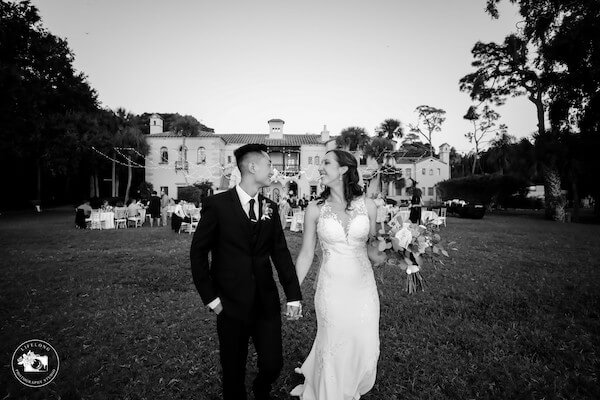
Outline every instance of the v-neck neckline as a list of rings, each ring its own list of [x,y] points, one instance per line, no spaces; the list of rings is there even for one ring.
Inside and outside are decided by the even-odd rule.
[[[339,225],[342,229],[345,235],[345,240],[347,244],[348,242],[349,230],[350,225],[357,214],[356,213],[353,207],[351,214],[348,215],[348,219],[345,225],[343,223],[341,219],[337,213],[333,211],[332,207],[331,206],[332,203],[327,199],[325,201],[326,204],[329,208],[329,212],[333,217],[333,218]],[[351,204],[355,202],[352,200]]]

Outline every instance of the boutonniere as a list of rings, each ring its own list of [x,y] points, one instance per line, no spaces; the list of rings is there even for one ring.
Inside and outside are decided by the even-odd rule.
[[[269,203],[265,200],[263,200],[262,209],[262,213],[261,220],[263,220],[270,219],[273,212]]]

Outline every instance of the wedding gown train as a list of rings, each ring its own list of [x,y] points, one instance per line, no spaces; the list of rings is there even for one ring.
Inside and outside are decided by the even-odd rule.
[[[317,334],[308,357],[297,371],[305,376],[305,382],[292,390],[291,395],[298,396],[303,400],[357,400],[374,386],[379,355],[379,299],[372,267],[367,255],[366,241],[369,233],[369,220],[364,198],[357,198],[352,203],[352,207],[346,227],[327,201],[321,207],[317,225],[317,232],[323,252],[323,260],[318,274],[316,291],[314,301],[317,320]]]

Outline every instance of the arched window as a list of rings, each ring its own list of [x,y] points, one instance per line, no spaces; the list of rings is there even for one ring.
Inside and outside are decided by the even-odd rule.
[[[312,165],[313,159],[310,155],[308,158],[308,164],[311,165]]]
[[[183,145],[179,147],[179,161],[187,161],[187,146],[186,146]]]
[[[365,155],[361,155],[359,159],[359,165],[367,165],[367,157]]]
[[[316,166],[320,166],[320,158],[319,156],[315,156],[314,159],[314,163]]]
[[[199,147],[197,151],[197,163],[200,164],[205,164],[206,162],[206,155],[205,148],[203,147]]]
[[[429,175],[433,175],[434,172],[433,169],[430,169],[429,171]]]
[[[165,147],[161,147],[160,152],[160,163],[164,163],[167,164],[168,162],[168,149]]]

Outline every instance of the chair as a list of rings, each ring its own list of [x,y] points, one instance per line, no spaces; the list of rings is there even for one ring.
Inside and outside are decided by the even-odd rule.
[[[189,230],[188,229],[189,234],[194,233],[197,227],[198,223],[200,219],[200,208],[195,208],[190,211],[190,216],[191,220]]]
[[[127,228],[127,209],[123,207],[119,207],[114,209],[114,217],[115,225],[116,229],[119,229],[120,227]]]
[[[92,210],[89,220],[90,222],[90,228],[93,229],[97,229],[101,230],[102,228],[102,224],[100,216],[100,211],[98,210]]]
[[[76,213],[75,220],[76,226],[81,229],[86,229],[88,224],[87,220],[88,220],[85,216],[85,211],[82,209],[76,209]]]
[[[438,218],[439,224],[443,223],[446,228],[447,207],[443,207],[440,209],[440,213],[438,214]]]
[[[140,215],[138,210],[132,211],[131,212],[128,208],[127,211],[127,225],[129,225],[132,221],[133,223],[136,228],[142,225],[143,221],[141,220]]]

